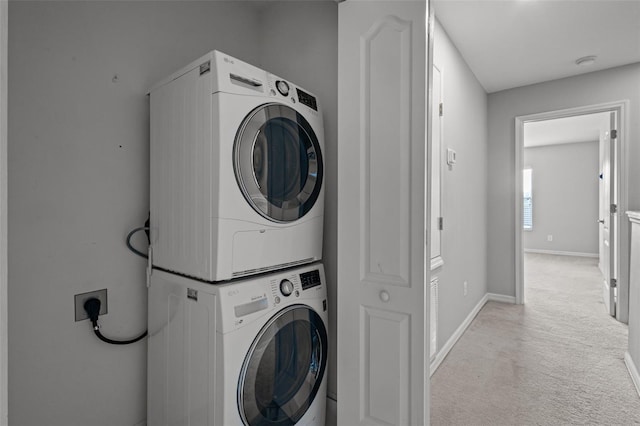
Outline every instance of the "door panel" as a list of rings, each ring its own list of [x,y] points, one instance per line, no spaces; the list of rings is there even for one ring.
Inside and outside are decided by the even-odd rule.
[[[408,349],[410,316],[403,313],[394,313],[366,307],[362,307],[361,319],[364,330],[363,358],[366,372],[364,394],[365,398],[364,413],[363,417],[366,423],[396,424],[407,424],[409,419],[405,416],[409,411],[407,393],[409,386],[409,377],[408,370],[403,367],[410,363]]]
[[[338,390],[338,424],[353,425],[428,424],[428,291],[427,270],[428,248],[424,230],[429,229],[427,204],[426,87],[426,1],[354,1],[350,0],[339,4],[339,97],[338,272]]]
[[[410,94],[411,60],[410,50],[411,34],[411,21],[403,20],[393,16],[387,16],[375,23],[361,39],[360,52],[364,66],[360,68],[363,103],[371,107],[364,109],[362,119],[363,137],[361,141],[363,177],[360,182],[360,192],[364,198],[361,221],[366,227],[364,246],[366,251],[363,280],[408,286],[409,274],[409,247],[410,239],[409,206],[410,175],[397,171],[410,170]]]

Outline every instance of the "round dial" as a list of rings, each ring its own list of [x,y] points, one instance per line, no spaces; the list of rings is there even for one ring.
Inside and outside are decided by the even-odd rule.
[[[289,86],[287,82],[280,80],[276,82],[276,86],[281,95],[286,96],[289,94],[290,87]]]
[[[280,290],[283,296],[287,297],[293,293],[294,287],[292,283],[287,279],[285,279],[281,281],[280,286]]]

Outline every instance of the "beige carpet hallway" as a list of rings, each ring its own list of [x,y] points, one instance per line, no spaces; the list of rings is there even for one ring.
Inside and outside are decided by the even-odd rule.
[[[640,425],[640,399],[625,366],[623,358],[627,345],[627,326],[616,321],[605,312],[600,289],[600,274],[596,259],[562,256],[527,254],[525,264],[525,305],[513,305],[490,302],[484,307],[432,377],[431,386],[431,425]]]

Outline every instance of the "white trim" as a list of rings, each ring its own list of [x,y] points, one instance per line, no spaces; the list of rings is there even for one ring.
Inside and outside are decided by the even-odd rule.
[[[515,123],[516,145],[514,158],[515,164],[515,227],[514,231],[515,245],[515,299],[517,304],[524,304],[524,280],[522,231],[523,227],[523,179],[522,172],[524,165],[524,121],[519,117],[515,117]]]
[[[629,165],[627,134],[628,136],[627,123],[629,122],[630,104],[628,100],[619,101],[533,114],[515,117],[515,153],[514,157],[515,169],[515,220],[514,225],[515,249],[515,294],[516,303],[524,304],[524,272],[523,263],[524,251],[522,239],[522,177],[524,142],[524,123],[603,112],[617,112],[619,138],[620,142],[620,149],[616,151],[617,155],[616,159],[619,181],[617,198],[619,212],[626,212],[627,202],[628,174]],[[622,257],[621,230],[623,220],[619,220],[614,241],[617,258],[616,270],[619,281],[623,284],[629,279],[619,262]],[[617,318],[625,323],[625,314]]]
[[[516,297],[512,296],[503,295],[494,293],[487,293],[487,297],[488,301],[492,301],[501,303],[516,304]]]
[[[635,223],[640,224],[640,212],[638,211],[627,211],[626,214],[631,222]]]
[[[640,396],[640,375],[633,361],[629,352],[627,350],[624,357],[625,364],[628,370],[639,396]]]
[[[573,256],[578,257],[599,258],[599,253],[584,253],[580,252],[558,251],[551,250],[533,249],[526,249],[525,247],[524,252],[527,253],[550,254],[550,255]]]
[[[432,376],[454,346],[461,337],[485,304],[488,302],[488,293],[483,297],[473,309],[448,340],[442,348],[438,351],[430,365],[430,376]]]

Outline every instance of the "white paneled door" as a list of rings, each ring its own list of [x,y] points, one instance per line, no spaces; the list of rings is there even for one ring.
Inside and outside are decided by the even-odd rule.
[[[429,422],[428,395],[429,360],[428,343],[428,248],[425,230],[429,229],[427,198],[428,165],[426,136],[427,98],[427,1],[361,1],[349,0],[339,5],[339,92],[338,277],[337,396],[338,402],[337,423],[341,425],[423,425]]]

